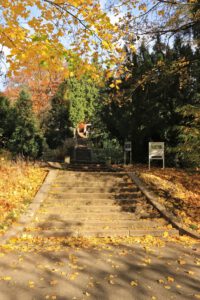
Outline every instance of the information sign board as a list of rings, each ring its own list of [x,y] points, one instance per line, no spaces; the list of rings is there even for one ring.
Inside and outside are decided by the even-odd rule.
[[[126,141],[128,142],[125,142],[124,146],[124,150],[128,152],[131,151],[132,151],[132,146],[130,141]]]
[[[128,163],[127,162],[127,159],[131,165],[132,161],[132,145],[131,141],[126,141],[124,144],[124,164]]]
[[[163,170],[165,166],[164,148],[164,142],[149,142],[149,168],[150,170],[150,166],[151,160],[163,160]]]

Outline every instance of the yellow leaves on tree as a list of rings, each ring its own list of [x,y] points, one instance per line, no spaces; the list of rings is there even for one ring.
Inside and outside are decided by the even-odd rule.
[[[39,67],[46,70],[63,71],[63,68],[68,69],[69,65],[63,65],[66,60],[62,53],[67,49],[70,49],[83,59],[87,64],[94,52],[97,58],[100,54],[102,59],[107,60],[111,52],[117,58],[114,52],[118,49],[114,47],[119,39],[119,31],[117,26],[112,24],[109,17],[102,9],[99,1],[71,0],[66,1],[44,0],[33,1],[29,0],[20,1],[4,0],[2,6],[2,18],[0,22],[0,44],[10,49],[10,54],[8,58],[9,68],[9,76],[16,75],[20,68],[34,69]]]

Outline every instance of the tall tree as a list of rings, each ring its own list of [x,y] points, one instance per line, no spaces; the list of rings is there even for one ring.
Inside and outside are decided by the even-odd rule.
[[[58,90],[51,100],[51,108],[48,113],[46,120],[44,122],[44,128],[46,141],[50,148],[55,149],[60,146],[64,143],[65,139],[72,136],[72,132],[70,129],[71,123],[69,119],[69,105],[70,105],[66,95],[67,89],[66,91],[66,86],[65,82],[59,86]]]
[[[181,126],[189,126],[188,119],[191,120],[191,128],[193,122],[194,128],[198,127],[192,120],[196,118],[191,113],[189,118],[183,117],[182,109],[185,107],[188,114],[188,105],[194,105],[198,98],[198,63],[190,65],[189,61],[194,60],[195,54],[190,45],[184,43],[179,35],[176,39],[172,48],[161,41],[159,35],[156,42],[150,52],[143,42],[137,53],[131,52],[129,47],[127,47],[127,58],[125,62],[126,73],[122,76],[120,81],[119,90],[113,89],[111,84],[107,83],[110,87],[109,98],[110,102],[106,101],[103,110],[103,119],[110,131],[122,142],[127,138],[132,140],[134,159],[141,161],[147,158],[148,144],[150,140],[156,141],[163,140],[167,143],[168,158],[171,157],[173,163],[177,153],[178,145],[184,142],[180,137],[183,132],[180,132]],[[184,118],[187,122],[185,124]],[[190,147],[192,148],[192,142]]]
[[[67,88],[67,97],[70,103],[69,113],[69,117],[71,121],[74,128],[76,128],[77,124],[84,121],[89,122],[93,119],[93,116],[95,112],[95,103],[98,97],[98,88],[96,84],[94,83],[92,79],[86,76],[84,76],[80,78],[75,78],[75,77],[70,79],[66,82]]]
[[[0,95],[0,147],[5,148],[6,148],[9,140],[14,129],[15,123],[13,112],[13,108],[12,108],[8,99],[2,95]]]
[[[35,119],[33,115],[31,98],[25,91],[21,91],[18,99],[15,105],[15,128],[12,134],[8,144],[9,149],[16,155],[20,155],[24,157],[29,157],[36,158],[42,154],[43,140]]]

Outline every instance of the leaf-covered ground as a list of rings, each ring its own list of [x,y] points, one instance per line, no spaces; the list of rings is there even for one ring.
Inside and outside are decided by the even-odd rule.
[[[47,299],[66,300],[70,299],[77,300],[95,299],[116,300],[138,300],[147,299],[151,300],[170,299],[183,300],[200,299],[199,286],[200,270],[199,247],[192,239],[187,237],[167,238],[161,239],[148,236],[141,238],[108,238],[104,239],[98,238],[41,238],[35,238],[23,233],[21,237],[12,239],[7,245],[0,246],[0,298],[5,300],[16,299],[38,300]]]
[[[200,233],[200,173],[197,171],[186,170],[171,168],[166,168],[165,170],[158,168],[153,168],[149,171],[146,166],[140,165],[136,165],[132,167],[127,167],[128,171],[132,170],[159,196],[159,201],[171,212],[177,217],[177,221],[181,222],[183,224],[188,228],[196,231]]]
[[[150,235],[140,238],[99,238],[51,237],[41,237],[25,231],[17,237],[10,239],[6,245],[0,245],[0,298],[5,300],[16,299],[38,300],[47,299],[62,300],[66,299],[81,300],[92,299],[119,300],[123,299],[132,300],[149,299],[153,300],[166,299],[186,300],[193,299],[200,299],[199,286],[200,271],[199,246],[194,239],[184,236],[171,237],[166,235],[159,239]],[[40,185],[45,175],[45,170],[24,163],[15,165],[7,163],[1,163],[0,172],[5,176],[1,176],[1,191],[7,192],[5,199],[10,199],[10,204],[15,204],[15,211],[25,210],[24,199],[32,199],[34,194]],[[138,169],[139,174],[146,173]],[[6,189],[6,184],[12,185]]]
[[[0,235],[4,233],[12,223],[16,221],[21,213],[23,213],[31,202],[42,183],[46,175],[46,171],[32,164],[23,162],[22,161],[15,163],[7,160],[0,156]]]

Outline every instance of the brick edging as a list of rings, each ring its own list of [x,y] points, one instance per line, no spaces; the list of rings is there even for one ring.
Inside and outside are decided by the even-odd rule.
[[[55,170],[50,170],[41,186],[35,196],[32,203],[29,206],[27,210],[19,219],[17,223],[18,224],[13,224],[10,228],[4,235],[0,237],[0,243],[1,245],[5,244],[8,240],[9,239],[16,236],[21,232],[23,231],[25,227],[30,221],[32,219],[42,203],[45,197],[48,192],[51,185],[53,181],[56,177],[57,175],[57,171]]]
[[[145,183],[141,181],[135,173],[128,173],[128,174],[141,191],[155,208],[160,212],[162,216],[170,222],[173,226],[179,230],[180,234],[186,234],[193,238],[198,239],[200,240],[200,235],[197,233],[196,233],[189,229],[187,229],[180,223],[176,221],[176,217],[171,213],[167,211],[165,207],[161,204],[160,204],[158,200],[158,196],[148,188]]]

